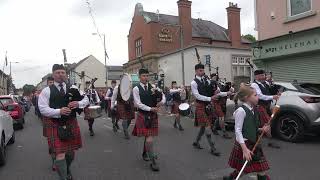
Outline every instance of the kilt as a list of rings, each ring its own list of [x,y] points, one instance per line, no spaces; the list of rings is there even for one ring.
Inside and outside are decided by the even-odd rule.
[[[172,106],[171,109],[171,114],[179,114],[179,105],[182,103],[174,101]]]
[[[47,137],[47,133],[48,123],[49,120],[45,118],[41,118],[43,127],[43,136],[46,137]]]
[[[118,119],[127,120],[131,120],[135,118],[135,114],[134,107],[133,103],[131,103],[128,105],[125,104],[125,102],[122,102],[118,101],[117,106],[117,113]],[[128,106],[130,107],[125,107]]]
[[[84,120],[89,120],[94,118],[90,118],[89,115],[90,115],[88,107],[84,108]]]
[[[77,121],[76,118],[68,120],[67,124],[71,126],[71,129],[74,136],[74,138],[66,141],[61,141],[58,136],[58,123],[57,121],[50,118],[44,117],[45,121],[47,121],[46,133],[48,142],[49,149],[51,148],[53,153],[57,155],[58,154],[70,152],[78,149],[82,147],[82,142],[81,138],[80,129]]]
[[[261,105],[258,105],[257,110],[258,111],[261,124],[261,128],[262,127],[270,120],[270,116],[267,112],[266,107]]]
[[[246,174],[254,172],[260,172],[265,171],[269,169],[269,165],[267,161],[261,148],[257,148],[255,152],[254,153],[256,154],[258,150],[259,152],[259,156],[260,156],[258,160],[256,159],[249,162],[248,163],[244,170],[245,175]],[[229,164],[231,168],[235,169],[238,171],[240,171],[242,167],[245,162],[245,160],[243,157],[242,149],[239,143],[237,142],[235,142],[233,149],[230,156],[228,164]],[[245,142],[250,151],[252,148],[253,150],[254,143],[252,143],[248,141]]]
[[[154,136],[158,136],[158,117],[157,113],[150,112],[146,112],[151,116],[151,127],[149,128],[148,129],[145,125],[145,113],[139,112],[138,111],[136,118],[135,126],[132,133],[133,136],[142,137]]]
[[[222,107],[219,101],[217,100],[213,100],[212,103],[214,107],[215,113],[216,116],[219,117],[224,117],[225,115],[225,114],[222,109]]]
[[[213,120],[213,113],[212,113],[208,115],[207,114],[205,108],[206,110],[206,104],[204,103],[196,102],[195,108],[196,106],[195,115],[195,120],[194,125],[197,127],[201,126],[205,126],[206,127],[211,125],[211,121]]]
[[[111,117],[111,113],[112,115],[111,110],[111,100],[107,100],[107,109],[108,117]]]

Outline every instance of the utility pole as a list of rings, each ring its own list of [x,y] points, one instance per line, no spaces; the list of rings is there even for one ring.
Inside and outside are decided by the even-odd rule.
[[[103,34],[104,38],[104,63],[105,67],[106,81],[106,87],[108,87],[108,70],[106,62],[107,56],[106,47],[105,34]]]
[[[185,73],[184,58],[184,45],[183,30],[182,25],[179,25],[180,29],[180,43],[181,53],[181,57],[182,73],[182,83],[184,87],[185,85]]]

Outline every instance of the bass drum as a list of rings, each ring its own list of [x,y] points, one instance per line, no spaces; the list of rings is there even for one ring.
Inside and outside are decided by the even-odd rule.
[[[120,94],[122,98],[124,101],[128,101],[130,99],[131,95],[132,89],[139,84],[139,78],[137,74],[128,74],[126,73],[122,75],[120,82]]]

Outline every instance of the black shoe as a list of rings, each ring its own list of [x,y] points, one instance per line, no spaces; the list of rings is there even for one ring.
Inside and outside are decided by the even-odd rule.
[[[224,132],[223,137],[226,139],[232,139],[231,135],[230,137],[229,134],[226,132]]]
[[[280,146],[278,144],[272,143],[268,143],[268,146],[272,148],[279,149],[280,149]]]
[[[72,176],[73,175],[69,174],[68,173],[67,180],[73,180]]]
[[[150,161],[150,159],[146,152],[143,152],[142,157],[144,161]]]
[[[201,149],[203,149],[199,143],[195,142],[192,144],[194,147],[194,148]]]
[[[155,160],[156,159],[153,159],[151,164],[150,165],[152,171],[156,171],[156,172],[160,170],[158,165]]]
[[[176,121],[173,126],[176,130],[178,127]]]
[[[179,126],[179,130],[182,131],[184,131],[184,128],[181,126]]]
[[[216,150],[218,149],[212,148],[210,152],[210,153],[215,156],[219,156],[222,154],[218,151]]]
[[[90,130],[90,136],[94,136],[95,134],[93,130]]]
[[[119,126],[116,122],[115,126],[117,129],[118,130],[121,128]]]

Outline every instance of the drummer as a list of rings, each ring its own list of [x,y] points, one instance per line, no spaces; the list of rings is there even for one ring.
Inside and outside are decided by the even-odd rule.
[[[120,86],[115,87],[113,93],[113,95],[111,99],[111,110],[116,111],[116,112],[121,120],[122,120],[122,125],[125,139],[128,139],[129,141],[130,137],[128,132],[128,128],[130,125],[133,118],[134,120],[135,116],[134,105],[132,93],[128,101],[124,101],[119,91],[121,84],[118,85]],[[130,89],[129,85],[128,86]]]
[[[162,97],[160,102],[158,102],[158,98],[159,93],[154,89],[148,81],[149,77],[149,71],[146,69],[140,69],[139,74],[140,84],[133,88],[133,92],[134,102],[138,109],[135,126],[132,135],[139,137],[145,137],[145,142],[142,156],[145,161],[151,161],[150,167],[154,171],[159,171],[158,165],[156,161],[156,156],[154,152],[153,145],[154,137],[158,135],[158,113],[160,106],[165,103],[165,95],[161,92]]]
[[[98,94],[96,90],[95,89],[94,84],[92,84],[90,82],[86,82],[86,92],[85,94],[88,98],[90,102],[90,105],[99,105],[100,103],[100,99]],[[88,121],[89,131],[90,136],[94,136],[94,134],[95,134],[93,130],[94,118],[90,117],[90,112],[88,106],[85,108],[84,109],[84,113],[85,115],[84,120],[86,120]],[[91,87],[92,88],[89,88],[90,84],[91,84]]]
[[[107,103],[107,108],[108,118],[109,116],[112,120],[113,125],[113,129],[115,132],[119,129],[120,129],[118,124],[118,120],[116,112],[111,110],[111,99],[113,95],[114,88],[115,88],[117,83],[114,79],[113,81],[112,79],[111,86],[108,90],[106,94],[105,99],[107,101],[106,105]]]
[[[170,89],[170,93],[173,99],[173,104],[171,110],[171,114],[173,114],[175,115],[174,128],[179,128],[180,131],[182,131],[184,130],[182,126],[180,121],[179,106],[181,103],[181,96],[180,94],[182,93],[183,89],[177,87],[177,83],[176,81],[172,81],[172,88]]]

